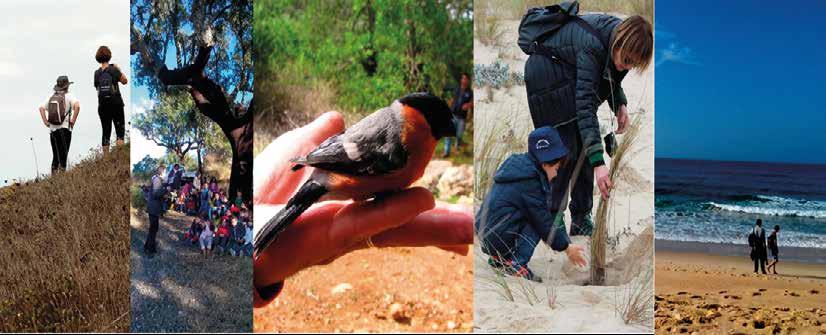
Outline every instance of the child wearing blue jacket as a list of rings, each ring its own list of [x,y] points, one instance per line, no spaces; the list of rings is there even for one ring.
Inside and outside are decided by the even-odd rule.
[[[556,251],[564,251],[569,259],[575,264],[585,266],[586,261],[582,253],[582,247],[571,243],[561,215],[557,218],[557,213],[551,212],[551,183],[568,154],[568,150],[562,142],[557,129],[547,126],[535,129],[529,136],[528,143],[529,152],[511,155],[501,164],[494,177],[494,183],[475,218],[475,228],[484,253],[490,256],[488,263],[496,269],[510,275],[521,277],[538,282],[543,281],[527,267],[536,246],[541,239]]]

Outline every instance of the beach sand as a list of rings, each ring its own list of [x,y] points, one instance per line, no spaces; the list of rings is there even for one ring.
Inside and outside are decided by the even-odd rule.
[[[652,290],[654,189],[653,184],[653,68],[643,73],[631,71],[622,83],[629,102],[628,111],[632,119],[638,115],[642,116],[642,127],[636,141],[625,160],[626,167],[612,194],[612,213],[608,226],[608,237],[616,241],[616,246],[607,248],[608,270],[606,286],[588,286],[589,269],[575,269],[563,254],[551,251],[543,242],[537,247],[529,267],[545,281],[540,284],[510,277],[498,277],[486,262],[487,256],[482,253],[477,242],[474,251],[474,332],[602,332],[649,333],[653,327],[653,313],[648,314],[649,319],[627,323],[618,315],[618,308],[633,287],[645,284]],[[475,88],[475,141],[477,153],[488,137],[506,147],[509,142],[498,137],[509,133],[519,141],[526,141],[527,135],[533,128],[528,107],[525,86],[517,85],[499,89]],[[523,72],[527,58],[515,44],[519,20],[502,20],[504,34],[500,45],[484,45],[477,38],[474,43],[474,64],[489,65],[498,59],[509,65],[511,71]],[[603,136],[611,125],[611,112],[607,104],[602,104],[598,112]],[[572,242],[582,244],[589,250],[588,238],[575,237]],[[499,159],[504,157],[476,157],[477,167],[484,160]],[[594,191],[594,213],[597,207],[599,191]],[[566,212],[566,224],[570,225],[570,217]],[[512,298],[507,296],[507,290],[511,290]]]
[[[785,333],[814,334],[826,333],[826,268],[823,264],[803,263],[782,260],[778,265],[778,275],[753,275],[753,264],[747,256],[731,256],[710,254],[720,246],[698,243],[685,243],[665,241],[657,241],[656,258],[656,290],[655,315],[656,333],[694,333],[761,334]]]

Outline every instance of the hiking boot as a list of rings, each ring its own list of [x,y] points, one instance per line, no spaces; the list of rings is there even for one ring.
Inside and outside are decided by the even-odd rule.
[[[590,213],[585,215],[576,217],[572,219],[573,221],[571,225],[570,234],[572,236],[590,236],[593,230],[593,221]]]

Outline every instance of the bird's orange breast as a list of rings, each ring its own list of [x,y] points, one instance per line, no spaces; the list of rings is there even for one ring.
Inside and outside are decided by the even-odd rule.
[[[405,166],[386,175],[370,176],[354,176],[334,173],[330,173],[328,184],[333,192],[354,199],[365,199],[377,193],[400,190],[408,187],[422,176],[434,152],[437,141],[432,135],[430,126],[422,114],[411,107],[403,105],[401,111],[404,122],[401,128],[401,141],[408,155]]]

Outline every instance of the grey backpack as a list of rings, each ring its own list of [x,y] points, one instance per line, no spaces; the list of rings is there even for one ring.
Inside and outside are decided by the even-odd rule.
[[[66,104],[65,96],[66,92],[64,91],[56,91],[49,99],[47,108],[48,112],[48,122],[53,125],[62,125],[69,113]]]

